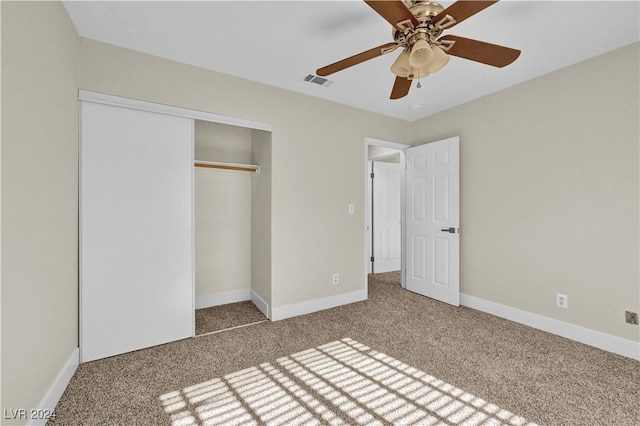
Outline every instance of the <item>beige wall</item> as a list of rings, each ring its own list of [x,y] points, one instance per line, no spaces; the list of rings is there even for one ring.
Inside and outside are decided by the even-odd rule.
[[[638,43],[412,123],[413,145],[459,135],[461,143],[461,292],[473,296],[635,341],[639,340],[639,327],[625,323],[624,310],[639,311],[639,123],[639,47]],[[555,308],[555,292],[568,294],[569,310]]]
[[[78,127],[76,61],[79,37],[61,3],[3,2],[1,36],[2,44],[2,297],[1,315],[2,331],[2,409],[30,409],[36,407],[78,344],[78,285],[77,271],[78,214],[77,166]]]
[[[271,307],[271,217],[271,177],[272,173],[271,160],[272,145],[270,132],[253,130],[252,135],[253,146],[251,163],[259,165],[261,172],[252,175],[252,204],[251,217],[252,237],[251,260],[252,282],[251,287],[253,292]]]
[[[194,155],[196,160],[247,164],[251,164],[252,146],[252,129],[218,123],[195,120],[195,140]]]
[[[397,149],[393,149],[380,146],[373,145],[369,145],[368,150],[368,155],[370,158],[373,157],[389,155],[390,156],[395,155],[393,154],[397,155],[398,151]]]
[[[410,130],[406,122],[386,117],[306,96],[81,38],[79,69],[79,87],[83,89],[199,110],[272,124],[271,160],[272,164],[271,183],[271,257],[272,307],[278,307],[322,297],[363,289],[365,284],[363,255],[364,239],[364,138],[368,136],[385,140],[405,142]],[[331,275],[337,272],[341,277],[340,286],[331,285]],[[356,207],[356,215],[348,215],[347,207],[352,202]]]
[[[203,168],[196,168],[194,173],[195,213],[195,297],[247,290],[251,289],[251,175],[247,172]]]

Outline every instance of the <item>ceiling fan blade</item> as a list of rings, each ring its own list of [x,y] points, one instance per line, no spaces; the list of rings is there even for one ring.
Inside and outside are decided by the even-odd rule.
[[[447,35],[437,41],[442,42],[445,49],[448,42],[455,42],[446,52],[447,54],[482,63],[496,67],[503,67],[512,63],[519,57],[521,51],[506,47],[453,35]]]
[[[406,78],[397,76],[394,83],[391,94],[390,99],[399,99],[407,95],[410,89],[412,81]]]
[[[386,1],[375,1],[377,0],[369,1],[365,0],[365,2],[381,16],[393,26],[401,30],[405,29],[407,27],[418,27],[419,22],[407,7],[402,0]],[[412,25],[407,25],[409,21]]]
[[[358,64],[382,55],[390,52],[394,50],[398,47],[396,43],[387,43],[352,56],[318,69],[315,73],[320,76],[327,76],[336,72]]]
[[[447,25],[449,28],[459,23],[481,11],[495,3],[497,3],[497,0],[493,1],[459,0],[441,12],[432,19],[432,21],[435,25],[447,15],[454,17],[455,21],[452,25]]]

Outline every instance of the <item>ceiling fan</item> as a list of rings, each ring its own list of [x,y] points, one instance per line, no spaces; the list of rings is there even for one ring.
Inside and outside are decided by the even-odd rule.
[[[503,67],[510,64],[517,59],[521,52],[519,50],[453,35],[448,35],[440,37],[444,29],[450,28],[497,2],[497,1],[458,0],[446,9],[440,4],[424,0],[390,0],[384,1],[364,0],[369,6],[393,26],[392,33],[393,41],[349,57],[318,69],[316,73],[320,76],[326,76],[366,61],[402,48],[402,51],[391,67],[391,72],[397,76],[389,99],[400,99],[408,94],[412,80],[418,80],[440,70],[448,63],[450,55],[498,67]]]

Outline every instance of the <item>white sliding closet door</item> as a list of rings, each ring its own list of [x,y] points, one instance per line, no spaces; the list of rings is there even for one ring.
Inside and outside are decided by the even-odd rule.
[[[82,362],[111,356],[192,336],[194,331],[192,229],[193,123],[191,119],[83,101],[81,105],[80,187],[81,323],[80,341]]]

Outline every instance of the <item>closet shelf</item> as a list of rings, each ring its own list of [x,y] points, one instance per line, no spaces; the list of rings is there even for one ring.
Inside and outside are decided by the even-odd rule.
[[[245,171],[249,172],[258,173],[260,169],[258,165],[245,164],[218,162],[202,161],[196,160],[194,164],[195,167],[206,168],[222,169],[226,170]]]

